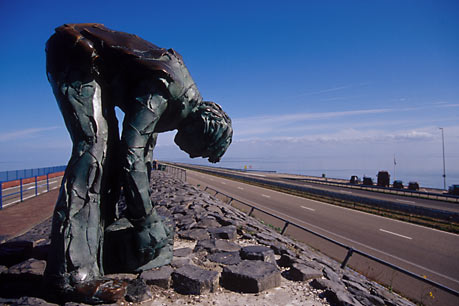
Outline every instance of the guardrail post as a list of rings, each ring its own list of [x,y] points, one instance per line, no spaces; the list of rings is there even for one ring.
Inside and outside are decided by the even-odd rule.
[[[24,179],[20,178],[20,200],[22,203],[23,199],[23,180]]]
[[[351,246],[348,250],[348,252],[344,260],[341,265],[342,270],[347,264],[354,251],[352,247]]]
[[[38,194],[38,187],[37,180],[37,176],[35,176],[35,196],[39,195]]]
[[[0,211],[3,207],[2,206],[3,195],[2,194],[2,188],[3,182],[0,181]]]
[[[46,176],[47,184],[47,192],[49,192],[49,174],[48,172]]]
[[[255,207],[251,207],[251,211],[250,209],[248,216],[251,216],[252,212],[253,214],[254,208]]]
[[[285,222],[285,224],[281,232],[281,234],[282,236],[290,223],[289,222]]]
[[[235,198],[230,198],[229,202],[226,204],[228,205],[232,204],[231,203],[234,199]]]

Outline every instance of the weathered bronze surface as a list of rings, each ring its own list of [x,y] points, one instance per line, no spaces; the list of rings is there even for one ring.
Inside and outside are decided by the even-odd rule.
[[[152,154],[158,133],[178,129],[175,142],[192,157],[202,156],[213,162],[218,162],[230,144],[232,137],[231,120],[218,104],[211,102],[204,102],[180,55],[172,49],[163,49],[135,35],[111,30],[100,24],[67,24],[57,28],[46,44],[47,66],[47,75],[73,142],[72,155],[67,167],[53,217],[52,248],[46,272],[46,278],[64,291],[76,284],[104,276],[104,269],[111,272],[119,270],[134,272],[152,268],[169,263],[172,257],[173,229],[165,224],[150,201],[149,184]],[[126,219],[116,221],[115,206],[122,185],[127,204]],[[119,107],[125,114],[120,140],[114,107]],[[124,242],[128,243],[122,255],[109,253],[119,248]],[[106,230],[108,239],[104,240]]]

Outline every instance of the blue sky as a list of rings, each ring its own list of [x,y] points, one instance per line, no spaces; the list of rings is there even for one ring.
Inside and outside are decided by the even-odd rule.
[[[436,177],[432,184],[442,185],[442,159],[440,126],[444,128],[448,183],[459,183],[459,1],[111,1],[105,5],[100,1],[0,1],[0,26],[2,45],[0,49],[0,170],[29,168],[65,164],[70,156],[71,142],[45,75],[45,43],[56,27],[64,23],[99,22],[110,28],[136,34],[162,47],[173,48],[181,53],[204,98],[221,104],[233,120],[234,141],[220,165],[240,168],[247,164],[259,168],[299,172],[359,171],[357,175],[374,175],[379,168],[393,171],[393,160],[395,155],[399,176],[415,176],[423,173]],[[159,137],[156,157],[162,159],[201,162],[205,160],[191,160],[173,144],[173,132]]]

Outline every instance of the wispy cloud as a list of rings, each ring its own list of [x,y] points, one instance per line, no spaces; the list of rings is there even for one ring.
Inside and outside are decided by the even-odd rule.
[[[57,129],[60,127],[56,126],[51,126],[53,127],[34,128],[19,130],[8,132],[0,133],[0,141],[6,141],[15,140],[23,138],[29,138],[43,132]]]
[[[336,132],[324,133],[314,135],[298,136],[282,136],[266,138],[262,138],[256,137],[236,140],[236,142],[244,143],[248,142],[253,143],[277,144],[286,143],[338,143],[363,142],[367,143],[376,142],[384,142],[388,141],[393,142],[424,141],[434,140],[438,137],[433,132],[434,128],[430,128],[430,131],[419,129],[407,130],[389,133],[379,130],[368,130],[344,129]]]

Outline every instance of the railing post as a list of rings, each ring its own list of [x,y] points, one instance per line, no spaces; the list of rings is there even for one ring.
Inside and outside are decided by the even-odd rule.
[[[2,190],[3,186],[2,188],[3,183],[4,182],[0,181],[0,211],[3,207],[2,206],[3,199]]]
[[[24,179],[20,178],[20,200],[22,203],[23,199],[23,180]]]
[[[230,198],[229,202],[226,204],[228,205],[232,204],[231,203],[234,199],[235,198]]]
[[[38,194],[38,187],[37,180],[37,176],[35,176],[35,196],[39,195]]]
[[[253,214],[254,208],[255,207],[251,207],[251,211],[250,209],[248,216],[251,216],[252,212]]]
[[[289,222],[285,222],[285,224],[281,232],[281,234],[282,236],[290,223]]]
[[[348,250],[348,252],[344,260],[341,265],[342,270],[347,264],[354,251],[352,247],[351,246]]]
[[[49,192],[49,173],[46,174],[47,186],[47,192]]]

